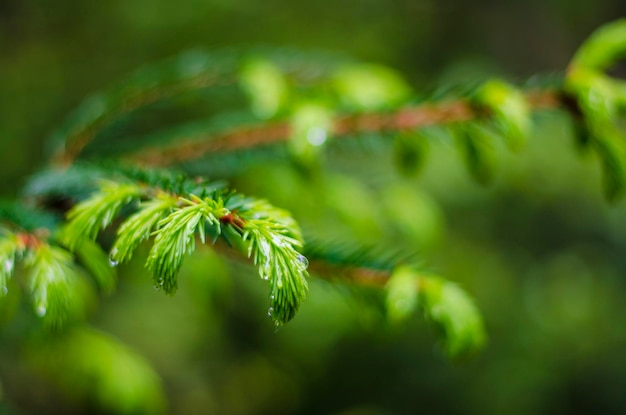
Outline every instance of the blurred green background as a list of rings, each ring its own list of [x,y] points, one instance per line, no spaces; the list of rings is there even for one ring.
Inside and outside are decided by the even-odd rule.
[[[520,155],[499,154],[496,183],[488,187],[477,186],[467,175],[455,149],[444,141],[433,146],[424,173],[414,180],[401,179],[394,170],[388,148],[351,156],[349,166],[328,173],[321,183],[309,184],[282,163],[260,164],[232,179],[238,189],[270,200],[293,211],[303,222],[355,235],[419,248],[429,266],[469,290],[484,314],[491,341],[485,351],[469,362],[453,364],[442,355],[428,326],[419,317],[400,327],[386,324],[374,293],[312,279],[310,297],[295,320],[275,333],[266,314],[266,289],[249,268],[224,263],[206,248],[185,261],[179,293],[172,299],[154,291],[140,260],[121,269],[119,292],[102,300],[91,321],[144,355],[162,377],[170,412],[178,414],[510,414],[626,414],[626,302],[622,301],[626,290],[626,203],[608,205],[602,198],[597,161],[574,148],[571,123],[562,114],[538,114],[529,147]],[[537,73],[562,72],[574,51],[593,29],[626,13],[622,0],[440,1],[427,0],[303,1],[265,0],[106,1],[2,0],[0,10],[0,194],[13,197],[29,175],[45,165],[50,153],[45,137],[89,94],[103,88],[138,67],[192,48],[215,49],[268,45],[337,53],[398,68],[418,90],[488,75],[504,75],[520,82]],[[0,345],[1,396],[12,413],[109,413],[89,400],[81,398],[15,357],[22,354],[21,346],[5,341]]]

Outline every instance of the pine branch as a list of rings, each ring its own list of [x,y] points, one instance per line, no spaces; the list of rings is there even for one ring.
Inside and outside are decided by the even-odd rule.
[[[15,266],[16,259],[22,255],[25,248],[18,235],[6,230],[0,228],[0,296],[5,296],[8,292],[8,281],[12,276]]]
[[[289,321],[294,317],[300,305],[306,297],[308,290],[308,285],[306,280],[308,260],[295,249],[302,247],[302,242],[287,235],[288,230],[280,224],[268,224],[267,219],[251,219],[245,221],[242,227],[243,234],[242,239],[249,242],[248,257],[252,256],[255,264],[259,266],[259,273],[262,279],[270,281],[271,289],[269,315],[279,324]]]
[[[484,108],[478,108],[470,100],[461,100],[432,104],[425,104],[411,107],[401,108],[393,112],[380,112],[338,116],[333,120],[330,135],[335,139],[358,137],[360,133],[392,133],[410,132],[418,128],[484,119],[487,115]],[[163,167],[197,159],[208,154],[232,152],[286,142],[293,136],[289,123],[271,122],[210,135],[205,137],[195,137],[191,141],[179,140],[174,147],[159,147],[143,149],[140,153],[123,157],[128,161],[139,163],[145,166]],[[563,108],[565,99],[555,90],[531,91],[525,95],[528,106],[535,110],[550,110]]]
[[[386,303],[389,316],[392,320],[399,321],[404,320],[419,308],[428,320],[432,321],[438,330],[442,340],[444,348],[450,357],[457,358],[466,356],[478,350],[484,345],[486,338],[485,330],[481,315],[471,299],[460,287],[439,277],[431,276],[420,273],[412,268],[404,266],[395,269],[387,284],[387,294]]]
[[[13,278],[17,262],[21,263],[23,269],[27,271],[26,284],[16,284],[16,288],[26,285],[35,312],[49,329],[58,329],[70,321],[84,318],[88,303],[93,299],[92,289],[83,276],[85,271],[92,275],[102,290],[107,293],[112,291],[115,285],[115,273],[109,265],[108,257],[97,244],[85,238],[80,238],[75,241],[75,252],[66,251],[65,235],[58,227],[58,221],[50,214],[18,204],[0,209],[0,297],[1,302],[3,296],[9,295],[9,280]]]
[[[70,249],[75,250],[80,241],[85,237],[94,240],[101,230],[109,225],[122,207],[138,197],[142,194],[142,190],[139,186],[132,184],[126,184],[122,185],[111,183],[103,185],[100,192],[94,194],[91,198],[76,205],[67,215],[69,221],[64,231],[65,242]]]
[[[282,324],[294,317],[307,292],[307,259],[297,251],[302,247],[301,235],[296,223],[286,211],[276,208],[265,201],[246,197],[198,179],[192,180],[180,176],[174,181],[157,173],[143,172],[135,169],[123,175],[118,171],[117,176],[125,176],[120,184],[108,180],[92,196],[76,205],[68,214],[68,223],[64,228],[64,243],[75,249],[80,246],[81,237],[87,236],[92,239],[120,213],[120,208],[134,198],[144,198],[137,211],[125,220],[119,228],[111,254],[112,264],[128,261],[139,244],[150,236],[154,236],[154,243],[145,265],[153,272],[155,286],[170,294],[175,293],[178,283],[177,278],[184,256],[195,251],[196,236],[204,244],[208,233],[214,240],[221,238],[230,245],[251,257],[259,269],[260,276],[270,284],[270,306],[275,324]],[[174,194],[171,189],[197,191],[202,197],[192,193]],[[142,183],[127,183],[133,179],[142,178]],[[160,185],[164,187],[149,187],[147,182]]]
[[[45,323],[53,328],[61,327],[70,315],[80,314],[84,308],[84,298],[81,292],[78,279],[80,278],[72,263],[73,259],[70,253],[59,248],[45,244],[40,244],[32,250],[32,254],[27,260],[27,264],[31,269],[30,286],[36,314],[43,318]]]
[[[218,236],[221,232],[219,219],[229,212],[224,208],[222,200],[202,199],[191,194],[191,200],[181,198],[180,200],[184,205],[160,221],[159,228],[155,233],[156,237],[146,265],[153,272],[156,288],[163,288],[166,293],[170,294],[175,292],[177,288],[177,275],[185,255],[194,251],[195,247],[195,234],[199,234],[201,242],[205,244],[205,226],[215,226]]]
[[[174,197],[164,192],[162,192],[153,199],[144,202],[138,207],[138,211],[127,219],[118,230],[118,236],[111,251],[111,260],[115,263],[123,263],[128,261],[140,243],[149,237],[160,222],[176,207],[178,200]]]
[[[387,68],[358,64],[325,66],[312,78],[301,67],[262,59],[247,60],[243,66],[229,58],[213,63],[202,54],[173,60],[147,70],[87,102],[55,136],[65,146],[55,159],[65,165],[73,162],[103,127],[150,104],[185,92],[227,85],[244,97],[241,115],[227,109],[188,136],[175,131],[164,136],[179,139],[172,145],[148,138],[148,146],[121,158],[146,166],[164,166],[197,160],[204,156],[248,151],[257,152],[280,143],[303,168],[313,167],[326,142],[374,133],[382,140],[395,138],[398,157],[407,169],[416,169],[424,159],[424,146],[411,144],[411,140],[425,141],[424,127],[447,126],[455,133],[471,174],[484,183],[492,177],[491,125],[513,150],[520,150],[530,131],[532,112],[559,109],[569,112],[584,126],[587,143],[599,157],[605,171],[605,191],[612,200],[626,192],[626,144],[618,124],[626,105],[626,82],[610,78],[604,71],[622,57],[626,48],[626,19],[601,28],[579,49],[562,81],[523,91],[496,79],[454,95],[419,101],[401,76]],[[80,192],[93,192],[68,212],[68,224],[55,233],[58,223],[39,227],[45,220],[29,211],[25,218],[16,211],[0,210],[7,224],[0,237],[0,288],[5,290],[17,258],[31,268],[30,289],[37,312],[57,327],[81,307],[79,262],[93,274],[103,290],[112,289],[114,277],[94,239],[119,216],[137,210],[120,225],[111,254],[112,264],[128,261],[142,241],[155,237],[146,265],[153,272],[156,285],[173,294],[184,256],[194,251],[197,238],[204,244],[208,235],[214,243],[218,238],[254,262],[261,277],[270,284],[270,313],[277,325],[291,320],[307,295],[307,260],[301,253],[304,239],[290,214],[265,202],[229,191],[222,185],[175,174],[114,165],[95,169],[84,177],[72,167],[63,173]],[[368,251],[352,252],[335,247],[311,252],[312,271],[366,285],[386,286],[389,317],[400,321],[418,308],[444,333],[446,351],[454,357],[478,349],[485,339],[483,324],[475,305],[460,288],[444,280],[419,272],[414,264],[399,258],[368,262]],[[67,194],[74,200],[81,198],[53,181],[40,180],[29,191],[36,196]],[[94,180],[109,179],[94,189]]]
[[[271,76],[277,72],[273,67],[280,67],[280,77],[285,76],[299,84],[310,85],[331,72],[346,60],[340,57],[271,49],[248,50],[243,53],[231,50],[219,52],[190,51],[139,70],[127,78],[85,101],[49,139],[60,147],[53,158],[56,165],[69,166],[103,127],[122,116],[147,105],[189,91],[200,90],[218,86],[239,86],[252,92],[257,102],[267,103],[267,82],[282,84],[282,79]],[[250,59],[256,56],[262,56],[272,62],[269,69],[264,63],[265,59]],[[242,68],[242,62],[248,63]],[[269,88],[270,96],[273,88]]]

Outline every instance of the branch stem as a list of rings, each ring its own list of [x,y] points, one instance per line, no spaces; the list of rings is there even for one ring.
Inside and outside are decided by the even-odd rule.
[[[186,141],[179,141],[174,146],[143,149],[141,152],[128,156],[127,160],[139,163],[144,166],[163,167],[200,158],[209,154],[225,153],[285,142],[291,137],[291,130],[287,122],[273,122],[235,129]],[[333,122],[332,135],[333,139],[356,137],[359,133],[376,132],[402,132],[422,127],[460,122],[487,117],[490,115],[484,111],[478,111],[467,99],[433,104],[426,104],[402,108],[394,112],[382,113],[367,113],[338,116]],[[533,110],[538,111],[562,108],[567,108],[566,98],[557,90],[534,90],[526,93],[526,99]]]

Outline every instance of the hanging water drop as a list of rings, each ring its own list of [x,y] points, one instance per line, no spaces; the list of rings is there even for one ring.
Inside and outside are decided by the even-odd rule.
[[[274,320],[274,331],[275,333],[279,331],[283,324],[277,320]]]
[[[304,255],[298,254],[297,259],[303,268],[303,269],[307,269],[309,265],[309,261],[308,260]]]
[[[263,278],[263,280],[267,281],[269,280],[269,276],[266,274],[264,274],[262,278]]]
[[[267,317],[272,317],[274,309],[273,307],[270,307],[267,314],[269,316]]]
[[[261,238],[259,241],[259,246],[261,251],[264,256],[264,257],[268,258],[270,255],[270,251],[271,249],[269,244],[265,238]]]
[[[307,140],[311,145],[316,146],[320,146],[326,142],[327,138],[327,132],[324,128],[317,126],[309,129],[306,135]]]
[[[43,305],[39,305],[36,310],[36,314],[40,317],[44,317],[46,315],[47,311],[46,307]]]
[[[14,262],[13,259],[6,259],[3,264],[3,268],[5,273],[8,274],[12,272],[14,266]]]
[[[273,235],[272,238],[272,242],[278,247],[284,248],[287,244],[283,237],[281,237],[278,235]]]
[[[114,247],[110,252],[109,257],[109,261],[112,267],[113,266],[117,266],[118,264],[117,258],[118,252],[118,248]]]

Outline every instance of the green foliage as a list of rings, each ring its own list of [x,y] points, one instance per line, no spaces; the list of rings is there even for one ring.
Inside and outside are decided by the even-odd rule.
[[[584,43],[578,50],[572,60],[571,66],[602,70],[607,69],[619,59],[626,55],[626,19],[622,19],[609,23],[596,30]]]
[[[571,62],[565,85],[567,92],[575,97],[585,125],[591,146],[599,157],[604,173],[604,189],[608,200],[615,200],[626,192],[626,146],[623,133],[620,131],[619,122],[620,111],[626,98],[624,81],[613,79],[602,72],[614,64],[626,54],[626,20],[622,19],[600,28],[581,46]]]
[[[22,254],[24,249],[17,236],[7,230],[0,229],[0,295],[4,296],[8,291],[8,286],[7,288],[8,280],[11,278],[14,271],[16,258]]]
[[[316,162],[324,144],[332,133],[332,112],[322,104],[312,103],[302,103],[294,109],[291,118],[291,135],[289,143],[289,149],[294,159],[306,167],[312,167]]]
[[[320,277],[385,288],[387,313],[392,321],[401,321],[419,311],[438,328],[446,353],[453,358],[469,355],[482,347],[487,338],[480,313],[467,293],[450,281],[421,272],[414,251],[434,245],[443,222],[440,214],[406,184],[384,187],[384,175],[364,183],[327,167],[328,155],[355,150],[341,142],[360,141],[366,147],[393,151],[395,163],[404,175],[414,175],[424,167],[431,141],[451,142],[460,150],[470,175],[484,185],[493,179],[496,164],[495,131],[513,151],[521,151],[532,129],[532,111],[547,109],[566,110],[581,124],[604,169],[605,193],[612,200],[626,192],[626,146],[619,122],[626,103],[626,84],[602,73],[626,52],[626,21],[622,20],[597,31],[577,52],[564,79],[547,87],[520,89],[499,80],[489,80],[478,86],[443,89],[429,96],[417,96],[403,78],[387,67],[350,62],[314,63],[301,56],[289,60],[279,54],[207,54],[195,51],[147,68],[85,102],[53,136],[62,148],[55,161],[72,165],[64,169],[51,169],[32,179],[25,192],[28,203],[43,209],[21,209],[21,204],[0,205],[0,293],[5,295],[17,261],[22,261],[32,305],[46,327],[55,329],[85,318],[93,293],[83,271],[90,273],[104,293],[115,288],[115,265],[128,263],[143,242],[152,243],[145,265],[152,273],[155,287],[174,295],[184,258],[209,239],[217,253],[236,251],[245,262],[252,262],[269,286],[269,315],[278,327],[294,318],[308,294],[308,264],[312,262],[311,272]],[[53,341],[47,361],[75,387],[83,377],[95,380],[96,388],[77,387],[114,412],[163,412],[161,385],[149,365],[117,342],[95,331],[73,328]],[[305,190],[318,184],[323,189],[310,199],[325,204],[317,219],[329,212],[353,232],[354,241],[337,234],[330,237],[312,225],[303,234],[292,214],[263,199],[244,196],[220,183],[192,176],[225,169],[216,177],[229,178],[265,157],[269,160],[287,158],[309,173],[327,168],[333,173],[297,176]],[[100,248],[98,237],[108,227],[117,228],[109,256]],[[149,166],[174,166],[178,169],[154,170]],[[410,242],[410,247],[383,246]],[[102,160],[106,155],[125,162]],[[371,176],[379,174],[374,165]]]
[[[524,145],[530,129],[530,109],[524,95],[516,88],[501,81],[495,80],[487,82],[481,87],[476,96],[476,103],[483,105],[493,113],[493,120],[498,129],[505,139],[508,145],[512,150],[519,151]]]
[[[413,269],[407,266],[402,266],[394,270],[386,286],[387,293],[386,300],[386,307],[389,318],[393,320],[403,320],[416,311],[418,303],[418,293],[419,279]]]
[[[421,131],[412,131],[397,134],[394,138],[394,161],[397,166],[399,171],[404,175],[409,176],[417,175],[423,168],[427,159],[429,147],[429,139],[428,135]]]
[[[115,274],[109,265],[107,256],[96,243],[85,238],[77,239],[74,254],[64,248],[64,240],[63,231],[56,231],[54,227],[44,228],[37,226],[55,223],[49,216],[38,211],[33,211],[22,205],[19,215],[9,213],[16,208],[2,212],[1,220],[11,224],[13,231],[0,226],[0,293],[0,302],[4,301],[9,289],[8,282],[14,275],[18,261],[25,272],[25,281],[18,279],[15,288],[24,287],[30,298],[34,311],[41,319],[44,325],[49,329],[58,330],[69,321],[75,321],[84,319],[89,306],[94,300],[93,288],[85,277],[85,271],[92,275],[104,293],[109,293],[115,288]],[[25,231],[23,227],[34,228],[32,233]],[[23,272],[18,272],[18,276],[22,276]]]
[[[398,73],[384,66],[371,64],[347,65],[338,69],[334,75],[332,81],[340,101],[347,109],[363,111],[390,108],[397,106],[407,101],[411,94],[411,88]]]
[[[480,313],[467,293],[453,283],[449,282],[438,277],[420,276],[419,284],[419,303],[427,319],[431,320],[444,334],[444,348],[450,357],[462,357],[481,349],[486,340],[485,330]]]
[[[194,251],[197,236],[203,244],[208,233],[214,240],[220,239],[253,259],[262,278],[269,281],[271,313],[278,324],[291,320],[307,294],[306,262],[299,252],[304,247],[298,228],[290,215],[264,202],[227,193],[220,186],[209,190],[208,183],[196,183],[182,176],[118,166],[104,168],[115,173],[121,181],[106,182],[87,199],[74,206],[67,216],[69,221],[62,233],[63,242],[78,254],[79,241],[86,237],[92,240],[132,201],[141,201],[136,211],[122,222],[111,251],[111,260],[114,264],[127,262],[142,241],[154,236],[154,242],[146,264],[153,273],[155,285],[170,294],[176,290],[177,278],[184,256]],[[198,81],[208,88],[234,79],[247,98],[257,119],[284,120],[288,127],[286,139],[291,157],[307,168],[319,165],[322,152],[336,140],[327,140],[335,132],[335,108],[356,114],[371,111],[390,111],[407,106],[412,90],[398,74],[382,66],[353,63],[329,67],[312,77],[278,57],[262,58],[256,53],[241,66],[231,59],[215,59],[213,65],[205,55],[198,53],[185,56],[142,73],[101,96],[116,97],[91,100],[85,107],[91,121],[78,123],[68,141],[68,149],[75,148],[74,156],[81,152],[83,135],[87,140],[99,139],[94,135],[84,136],[88,129],[127,111],[115,108],[112,102],[125,102],[132,111],[190,88]],[[457,122],[441,119],[442,123],[452,123],[451,128],[469,171],[480,183],[492,180],[495,162],[491,133],[483,124],[491,121],[513,150],[521,149],[530,131],[530,104],[524,92],[500,80],[489,80],[466,96],[473,119]],[[611,197],[619,194],[626,181],[621,145],[613,127],[618,99],[611,89],[612,81],[590,70],[576,69],[568,75],[567,88],[576,95],[594,139],[594,145],[607,171],[607,192]],[[395,159],[404,172],[418,171],[425,161],[429,130],[401,127],[394,141]],[[331,185],[338,188],[336,197],[327,200],[346,220],[353,221],[356,210],[366,210],[365,218],[377,214],[363,195],[357,195],[353,186],[342,186],[340,182]],[[589,58],[597,44],[606,49],[606,35],[599,35],[574,60],[574,66],[600,68],[608,58]],[[364,131],[386,123],[373,118],[362,123]],[[88,264],[100,281],[110,280],[103,270]],[[193,141],[187,152],[175,157],[187,157],[203,147]],[[213,123],[209,128],[213,135],[229,129],[227,123],[216,130]],[[143,99],[147,91],[159,91],[155,98]],[[619,42],[611,46],[612,55],[618,54]],[[173,71],[172,62],[179,62],[179,72]],[[97,175],[99,180],[106,180],[107,173]],[[387,212],[396,215],[390,204]],[[403,218],[403,227],[412,226]],[[424,117],[444,117],[435,113]],[[110,104],[98,107],[97,102]]]
[[[586,69],[575,69],[568,75],[568,88],[578,99],[579,107],[584,116],[584,122],[591,146],[596,152],[603,166],[604,174],[605,193],[610,200],[614,200],[621,196],[626,188],[626,151],[623,136],[616,125],[617,121],[617,102],[611,81],[603,75]]]
[[[251,99],[253,112],[260,118],[266,119],[274,117],[285,105],[288,99],[288,85],[280,69],[270,61],[259,59],[254,59],[246,63],[241,70],[240,79],[243,89],[247,92]]]
[[[175,180],[157,173],[135,171],[126,171],[123,184],[108,181],[89,198],[75,206],[68,214],[69,221],[62,233],[63,242],[78,252],[83,248],[84,234],[94,239],[100,230],[113,221],[121,208],[135,198],[141,196],[147,200],[139,204],[137,211],[126,219],[119,228],[111,253],[110,260],[112,265],[128,261],[140,243],[149,237],[154,235],[154,242],[145,265],[152,273],[155,287],[173,295],[178,285],[177,277],[185,256],[195,251],[196,236],[205,244],[207,234],[212,235],[214,244],[220,236],[228,245],[233,245],[252,258],[262,278],[270,283],[270,307],[274,321],[278,324],[283,324],[294,317],[307,292],[306,272],[307,260],[296,250],[302,247],[301,235],[296,223],[286,211],[274,207],[265,201],[248,198],[221,189],[221,186],[208,184],[201,180],[189,180],[179,175]],[[204,195],[184,194],[185,190],[195,190]],[[127,182],[132,178],[142,180],[134,185]],[[169,193],[163,189],[176,189],[180,194]],[[147,184],[160,185],[155,189]]]
[[[157,226],[163,218],[170,214],[172,210],[176,207],[178,200],[174,197],[162,191],[153,199],[146,201],[139,205],[138,211],[125,220],[119,228],[117,232],[118,236],[111,251],[111,260],[117,263],[123,263],[128,261],[141,242],[151,236],[152,232]]]
[[[491,182],[493,178],[496,162],[495,151],[493,142],[493,138],[483,126],[468,123],[464,124],[455,125],[452,130],[457,141],[458,146],[468,171],[476,181],[481,184],[485,185]]]
[[[140,196],[142,192],[139,186],[132,184],[128,184],[120,185],[116,183],[104,183],[100,191],[87,200],[75,206],[67,215],[69,222],[63,233],[65,237],[64,241],[70,249],[74,250],[84,236],[91,239],[95,239],[99,232],[110,224],[122,207]]]
[[[249,241],[248,256],[252,256],[255,264],[259,266],[259,274],[263,280],[269,280],[270,286],[270,308],[268,313],[274,320],[279,325],[289,321],[294,317],[300,305],[306,297],[308,289],[308,285],[306,280],[308,260],[295,249],[302,246],[301,242],[294,238],[287,235],[288,229],[282,225],[268,223],[267,219],[249,219],[243,226],[244,233],[242,237],[243,241]]]
[[[222,200],[202,199],[191,194],[191,200],[185,199],[179,199],[183,206],[174,210],[171,214],[160,221],[153,246],[150,252],[146,266],[154,273],[154,283],[157,288],[163,288],[166,293],[171,294],[177,290],[177,275],[185,255],[194,251],[195,247],[195,236],[197,232],[202,243],[205,243],[205,226],[215,227],[218,236],[221,232],[219,219],[227,213]]]
[[[86,288],[78,271],[75,267],[70,253],[59,248],[45,244],[41,244],[33,248],[26,260],[26,264],[31,269],[29,287],[32,294],[33,306],[37,315],[43,319],[44,324],[51,328],[60,328],[69,318],[84,317],[87,295]]]
[[[405,319],[419,308],[423,312],[427,319],[433,322],[442,334],[444,348],[450,357],[455,358],[466,356],[480,349],[486,341],[486,335],[481,315],[467,293],[454,284],[438,277],[424,275],[416,271],[413,267],[401,266],[394,270],[386,286],[387,293],[386,302],[388,316],[393,320],[399,321]]]

